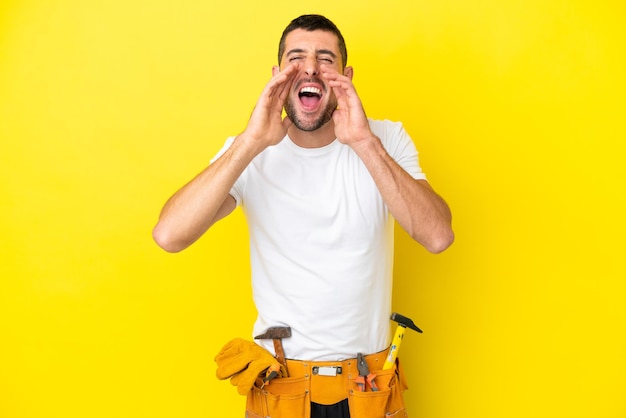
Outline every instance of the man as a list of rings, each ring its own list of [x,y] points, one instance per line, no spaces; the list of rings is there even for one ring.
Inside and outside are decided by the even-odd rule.
[[[394,220],[418,242],[434,254],[445,250],[454,239],[449,208],[430,186],[420,168],[414,144],[400,123],[368,120],[352,81],[354,70],[348,66],[344,38],[332,22],[320,15],[304,15],[292,21],[283,33],[279,48],[279,65],[272,68],[272,76],[261,95],[244,131],[229,140],[207,168],[172,196],[165,205],[153,233],[155,241],[168,252],[179,252],[193,243],[215,223],[242,205],[250,230],[253,295],[258,312],[254,336],[273,326],[291,326],[292,336],[282,341],[289,361],[289,378],[272,380],[262,391],[255,384],[248,397],[248,415],[273,415],[267,399],[254,411],[255,397],[291,380],[306,380],[302,395],[306,401],[303,411],[289,412],[288,416],[336,416],[362,416],[358,409],[371,410],[370,403],[359,406],[360,398],[348,401],[351,373],[341,371],[353,367],[358,353],[363,353],[374,368],[389,346]],[[378,372],[377,383],[399,386],[397,369],[394,376]],[[389,399],[380,416],[404,407]],[[270,341],[258,341],[267,351],[274,351]],[[246,384],[242,393],[250,389]]]

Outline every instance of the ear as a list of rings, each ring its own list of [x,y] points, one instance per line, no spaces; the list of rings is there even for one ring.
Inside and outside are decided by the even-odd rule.
[[[354,73],[353,67],[349,66],[346,66],[344,70],[344,76],[348,77],[351,81],[353,79]]]
[[[278,66],[273,66],[272,69],[272,76],[276,76],[280,71],[280,67]]]

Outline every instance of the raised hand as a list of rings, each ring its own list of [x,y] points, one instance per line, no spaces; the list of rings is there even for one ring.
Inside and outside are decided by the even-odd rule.
[[[374,136],[370,129],[368,121],[361,101],[352,82],[350,77],[341,74],[329,66],[322,67],[322,76],[325,78],[335,94],[338,106],[333,115],[333,119],[335,126],[335,133],[339,141],[352,147],[356,146],[361,142],[371,140]]]
[[[283,107],[298,72],[298,65],[291,65],[280,71],[276,71],[272,78],[265,87],[253,111],[246,128],[240,136],[247,139],[254,140],[258,146],[262,149],[280,142],[286,134],[289,127],[292,123],[290,119],[286,117],[283,120],[282,115]]]

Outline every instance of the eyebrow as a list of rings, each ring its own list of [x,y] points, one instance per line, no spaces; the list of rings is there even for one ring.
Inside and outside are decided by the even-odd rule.
[[[338,57],[337,56],[333,51],[324,49],[319,49],[321,50],[316,50],[316,55],[329,55],[336,59]],[[304,53],[306,52],[306,50],[298,48],[294,48],[296,49],[289,50],[286,55],[288,56],[293,54]]]

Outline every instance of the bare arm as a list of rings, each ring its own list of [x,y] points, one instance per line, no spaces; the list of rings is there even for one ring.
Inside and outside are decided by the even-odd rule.
[[[236,140],[226,153],[179,190],[167,201],[162,210],[157,224],[153,230],[153,237],[159,246],[170,252],[177,252],[186,248],[198,239],[218,220],[226,216],[233,211],[236,205],[234,198],[229,195],[230,190],[253,156],[244,149],[239,152],[238,148],[244,148]]]
[[[378,138],[374,136],[353,148],[366,165],[391,213],[403,229],[409,233],[412,238],[421,244],[429,251],[433,253],[440,253],[452,244],[454,237],[451,226],[451,213],[447,204],[432,188],[427,181],[414,179],[389,156]]]
[[[179,190],[167,201],[162,210],[157,224],[153,230],[153,237],[159,246],[170,252],[177,252],[186,248],[202,236],[215,222],[231,213],[236,205],[235,200],[229,193],[235,182],[254,157],[267,147],[281,141],[292,122],[287,118],[282,119],[282,107],[296,74],[297,66],[292,66],[274,76],[266,86],[257,103],[244,132],[239,135],[224,154]]]
[[[350,78],[331,70],[324,70],[323,75],[329,82],[338,99],[338,108],[333,115],[335,130],[338,139],[352,148],[363,161],[375,182],[389,210],[399,224],[418,242],[431,252],[436,253],[442,252],[452,244],[454,236],[451,226],[451,213],[447,204],[432,188],[425,180],[415,180],[391,158],[384,148],[379,138],[372,133],[360,100]]]

